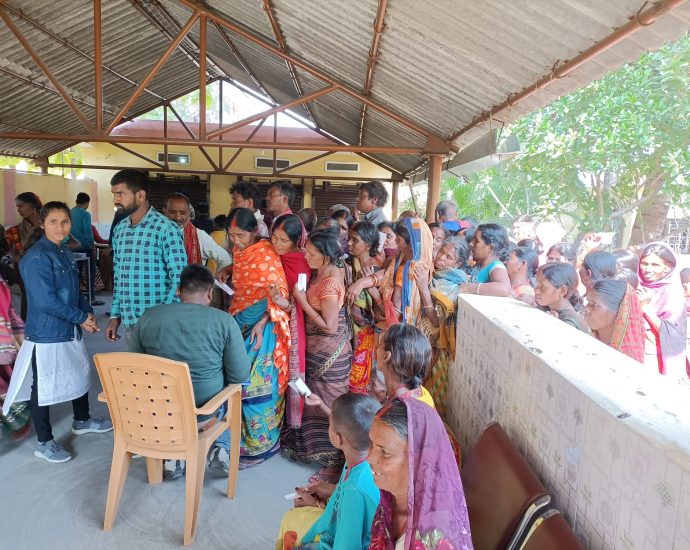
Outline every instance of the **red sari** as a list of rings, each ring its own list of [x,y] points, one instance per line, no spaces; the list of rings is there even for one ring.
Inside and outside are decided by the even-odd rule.
[[[289,356],[289,380],[300,378],[304,383],[306,374],[306,361],[305,357],[306,345],[306,338],[304,314],[301,306],[293,300],[291,304],[290,317],[290,328],[291,344]],[[287,282],[288,290],[291,294],[300,273],[306,274],[309,281],[311,274],[311,269],[305,259],[304,252],[298,250],[281,255],[281,259]],[[288,400],[287,411],[287,423],[293,427],[300,427],[304,405],[304,398],[292,388],[288,388],[287,395]]]

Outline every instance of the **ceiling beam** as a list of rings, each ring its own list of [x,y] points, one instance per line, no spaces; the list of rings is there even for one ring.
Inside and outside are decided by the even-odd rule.
[[[378,53],[381,35],[385,27],[384,21],[387,4],[387,0],[379,0],[376,17],[374,23],[374,33],[372,39],[372,43],[369,52],[367,64],[367,68],[363,90],[363,96],[370,97],[374,71],[378,59]],[[365,119],[367,111],[367,104],[363,103],[361,108],[359,125],[358,142],[361,145],[363,141]]]
[[[330,93],[335,90],[335,86],[327,86],[313,93],[296,99],[251,116],[234,123],[211,132],[207,135],[208,139],[212,139],[233,130],[247,125],[257,121],[279,113],[296,106],[301,105]]]
[[[76,104],[70,95],[53,74],[43,60],[31,46],[28,41],[11,19],[4,6],[0,4],[0,16],[17,39],[34,61],[41,69],[77,117],[88,132],[92,132],[93,128],[90,122]]]
[[[210,19],[215,21],[220,25],[268,51],[325,82],[335,86],[340,91],[361,102],[365,103],[371,108],[380,112],[391,119],[421,135],[428,137],[433,136],[444,142],[445,138],[436,135],[431,131],[369,98],[330,75],[314,67],[291,54],[283,52],[280,48],[256,36],[242,27],[230,21],[216,10],[204,5],[200,5],[191,0],[177,0],[181,3],[192,9],[198,10],[206,14]],[[455,150],[449,143],[448,150]]]
[[[176,49],[199,17],[198,13],[194,12],[190,18],[156,63],[152,67],[147,75],[111,122],[106,131],[107,135],[112,132],[139,97],[143,91],[145,87],[149,85],[158,72]]]
[[[54,40],[83,58],[95,63],[95,57],[90,55],[72,44],[57,34],[51,31],[34,20],[21,11],[9,6],[5,6],[5,9]],[[115,77],[135,87],[139,84],[131,79],[115,70],[107,64],[103,64],[102,67],[105,71],[111,74]],[[144,91],[148,94],[162,101],[166,99],[147,88]]]
[[[124,146],[118,143],[112,143],[112,145],[134,156],[152,164],[161,169],[164,169],[164,164],[158,162],[146,156]]]
[[[369,153],[421,155],[426,153],[424,149],[416,146],[370,146],[327,144],[255,142],[208,140],[169,138],[163,138],[155,136],[95,135],[86,134],[82,135],[51,133],[25,132],[0,132],[0,139],[12,139],[89,142],[104,143],[126,143],[164,145],[199,147],[229,147],[236,148],[241,147],[255,149],[279,149],[301,151],[322,151],[326,148],[331,151],[338,152],[358,152]]]
[[[234,154],[223,168],[224,172],[229,168],[239,155],[245,148],[240,146]],[[255,128],[249,136],[245,139],[245,143],[249,142],[258,131],[262,127],[266,120],[264,117],[260,122]]]
[[[516,94],[511,94],[506,100],[475,117],[468,125],[449,136],[447,140],[452,142],[462,135],[483,123],[496,117],[502,111],[513,107],[520,102],[542,89],[547,87],[552,81],[565,77],[573,71],[596,57],[603,52],[614,46],[639,30],[653,23],[659,18],[679,6],[684,4],[686,0],[661,0],[654,3],[647,10],[639,12],[632,17],[628,23],[622,26],[569,61],[554,69],[548,74],[538,81]],[[646,1],[643,6],[647,5]]]
[[[33,79],[18,74],[3,67],[0,67],[0,72],[20,81],[24,84],[58,96],[60,95],[58,91],[43,84]],[[75,102],[91,109],[95,108],[95,104],[92,104],[77,98],[72,98]],[[110,114],[115,114],[114,112],[107,109],[103,109]]]
[[[312,157],[294,164],[282,169],[276,171],[276,175],[282,174],[296,168],[323,158],[334,154],[333,150]]]
[[[263,8],[266,13],[272,28],[275,37],[280,49],[284,53],[288,53],[287,45],[280,26],[277,21],[271,0],[263,0]],[[293,65],[290,61],[285,60],[286,65],[298,97],[304,96],[304,93]],[[316,122],[307,104],[303,104],[308,117],[316,127],[320,126]]]

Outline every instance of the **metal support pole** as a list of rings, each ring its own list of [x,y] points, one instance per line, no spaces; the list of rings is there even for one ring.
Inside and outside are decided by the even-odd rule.
[[[398,215],[398,206],[399,198],[398,200],[399,182],[394,180],[392,183],[391,205],[392,213],[392,219],[397,219]]]
[[[102,39],[101,16],[101,0],[94,0],[93,7],[94,39],[94,62],[95,72],[94,76],[95,86],[95,104],[96,126],[97,133],[101,131],[103,127],[103,102],[102,65]]]

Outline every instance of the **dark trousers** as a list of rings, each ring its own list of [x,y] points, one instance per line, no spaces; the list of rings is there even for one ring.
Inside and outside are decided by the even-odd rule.
[[[88,273],[89,278],[86,295],[89,301],[95,301],[95,290],[96,264],[94,250],[90,249],[82,249],[77,252],[85,253],[88,258],[88,262],[89,266],[87,266],[87,262],[82,261],[78,263],[80,271],[80,285],[82,280]],[[90,271],[88,268],[90,265]],[[90,295],[88,294],[90,289]]]
[[[49,406],[39,406],[38,399],[36,353],[34,349],[32,360],[32,364],[33,382],[31,390],[30,403],[31,416],[36,430],[38,442],[45,443],[53,439],[52,429],[49,418]],[[74,420],[79,421],[84,421],[90,418],[89,411],[88,392],[72,401]]]

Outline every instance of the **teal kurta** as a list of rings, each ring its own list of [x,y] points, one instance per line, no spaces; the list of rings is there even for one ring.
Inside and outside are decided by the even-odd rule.
[[[371,526],[380,498],[380,492],[374,481],[369,463],[365,461],[354,466],[349,472],[346,465],[336,488],[320,518],[316,521],[302,539],[300,548],[327,550],[352,550],[369,548]],[[318,534],[321,538],[317,544],[313,542]]]

